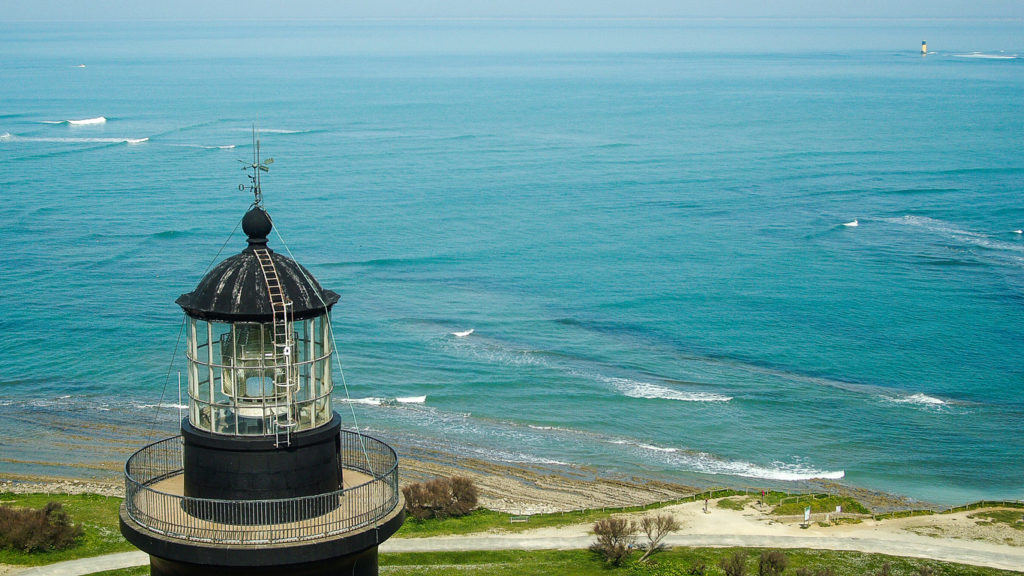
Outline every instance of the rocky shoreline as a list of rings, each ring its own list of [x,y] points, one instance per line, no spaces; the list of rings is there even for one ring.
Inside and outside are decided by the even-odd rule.
[[[480,504],[488,509],[516,514],[532,514],[596,508],[614,508],[643,505],[679,499],[709,489],[644,478],[603,476],[595,470],[582,468],[549,467],[541,465],[516,465],[469,458],[460,458],[444,452],[419,450],[414,454],[403,454],[400,460],[400,484],[404,485],[437,477],[465,476],[471,479],[480,490]],[[124,497],[124,486],[121,478],[113,474],[106,478],[78,479],[44,476],[26,476],[0,473],[0,492],[72,494],[91,493],[107,496]],[[808,483],[805,489],[851,496],[875,512],[917,508],[935,508],[924,503],[884,493],[848,487],[830,482]]]

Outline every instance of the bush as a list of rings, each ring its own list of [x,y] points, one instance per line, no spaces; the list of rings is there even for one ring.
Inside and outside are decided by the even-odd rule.
[[[611,517],[597,521],[594,525],[593,530],[598,540],[590,546],[591,550],[600,555],[609,563],[615,566],[619,565],[628,557],[632,550],[637,530],[637,526],[632,521],[619,517]]]
[[[697,563],[692,566],[687,573],[691,576],[705,576],[707,573],[707,568],[706,564],[702,563]]]
[[[418,519],[455,517],[467,515],[477,506],[478,492],[471,479],[463,477],[454,477],[450,478],[438,478],[422,483],[411,484],[403,488],[403,494],[406,500],[406,508],[409,514]]]
[[[742,551],[737,551],[728,556],[722,556],[719,561],[720,568],[725,572],[726,576],[746,576],[747,572],[746,557],[746,553]]]
[[[759,576],[778,576],[782,574],[788,564],[788,559],[782,551],[778,550],[763,550],[759,559]]]
[[[62,550],[73,546],[84,533],[83,527],[71,523],[70,519],[60,503],[50,501],[43,509],[25,509],[0,506],[0,548],[8,548],[25,552],[38,552],[48,550]]]

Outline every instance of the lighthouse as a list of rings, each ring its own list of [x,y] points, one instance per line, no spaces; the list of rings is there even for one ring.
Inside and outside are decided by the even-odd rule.
[[[244,249],[213,267],[193,289],[175,300],[185,314],[188,415],[181,422],[180,434],[145,446],[130,457],[125,466],[125,499],[120,511],[120,530],[127,540],[149,555],[152,576],[377,575],[377,546],[396,532],[404,519],[404,503],[398,487],[398,463],[395,451],[383,441],[343,428],[341,418],[332,408],[334,346],[329,316],[340,295],[321,286],[308,269],[270,247],[273,220],[261,201],[260,176],[272,161],[260,162],[258,140],[249,178],[255,200],[240,219],[246,239]]]

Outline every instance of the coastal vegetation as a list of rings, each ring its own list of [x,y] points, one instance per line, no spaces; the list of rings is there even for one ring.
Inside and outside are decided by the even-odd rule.
[[[1017,510],[987,510],[973,514],[967,517],[974,519],[984,519],[984,523],[995,524],[999,523],[1007,525],[1018,530],[1024,530],[1024,512]]]
[[[32,566],[49,564],[62,561],[132,550],[136,549],[121,536],[118,526],[118,510],[122,499],[92,494],[67,495],[59,494],[22,494],[0,493],[0,504],[3,508],[12,507],[45,511],[53,503],[58,504],[67,517],[67,521],[82,528],[82,533],[74,541],[73,546],[63,549],[48,549],[32,551],[6,548],[0,550],[0,563]]]
[[[474,483],[469,478],[458,476],[448,478],[439,477],[425,482],[409,484],[401,489],[405,498],[407,512],[413,519],[424,520],[431,518],[440,519],[465,516],[477,507],[478,497],[478,490]]]
[[[592,523],[615,514],[622,514],[644,512],[684,503],[746,494],[743,490],[723,489],[716,489],[681,498],[644,505],[585,509],[535,514],[525,516],[479,508],[462,517],[420,519],[409,517],[396,535],[398,537],[426,537],[442,535],[455,535],[497,531],[502,532],[519,532],[541,528],[547,528]]]
[[[29,553],[50,550],[63,550],[73,546],[83,534],[83,527],[71,521],[60,503],[50,500],[43,509],[0,506],[0,548],[18,550]]]
[[[871,514],[869,510],[856,500],[849,497],[830,495],[816,498],[799,498],[781,501],[774,506],[772,513],[779,516],[803,514],[806,507],[810,506],[812,513],[834,512],[840,506],[843,512],[862,514]]]

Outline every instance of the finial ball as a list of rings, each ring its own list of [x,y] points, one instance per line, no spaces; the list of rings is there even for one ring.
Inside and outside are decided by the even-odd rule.
[[[249,244],[266,244],[268,236],[272,229],[272,223],[270,217],[262,207],[254,206],[244,216],[242,222],[242,230],[248,237]]]

